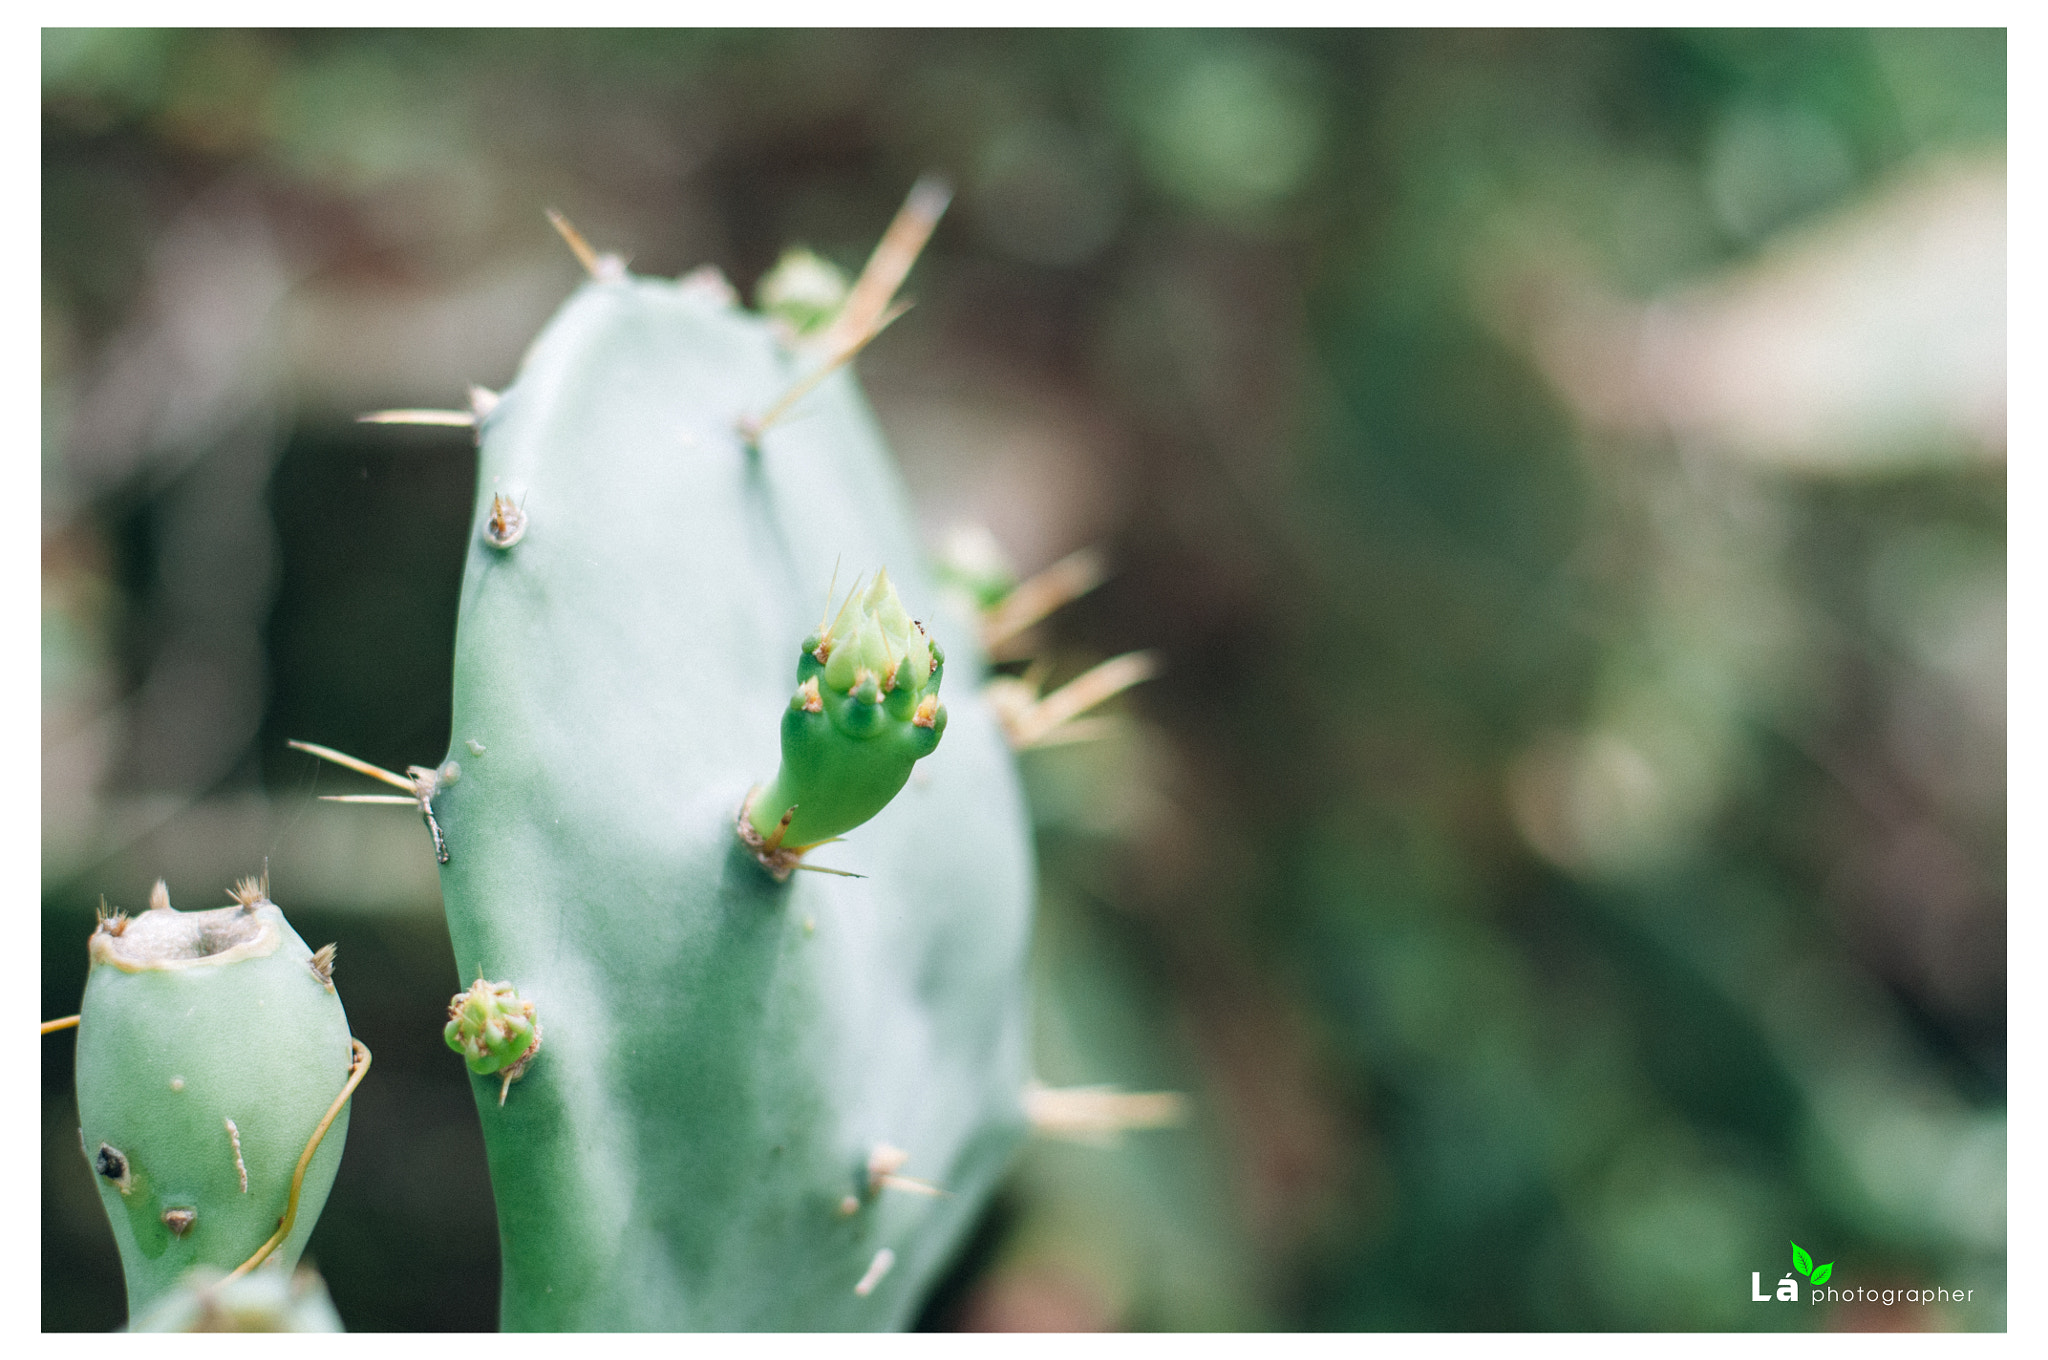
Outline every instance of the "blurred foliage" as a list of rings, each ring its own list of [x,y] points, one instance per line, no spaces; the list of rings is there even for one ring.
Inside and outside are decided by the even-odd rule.
[[[475,1122],[435,1019],[455,984],[423,837],[405,816],[308,804],[323,782],[282,743],[306,737],[396,768],[444,748],[455,589],[474,470],[464,434],[355,427],[357,409],[461,403],[463,381],[497,385],[575,273],[540,219],[549,204],[650,273],[715,262],[747,290],[792,242],[852,271],[917,173],[942,171],[960,194],[911,284],[921,306],[860,361],[932,530],[982,520],[1027,572],[1099,539],[1119,574],[1038,632],[1055,678],[1139,645],[1160,650],[1168,672],[1124,700],[1114,736],[1024,755],[1043,851],[1038,1064],[1045,1081],[1189,1091],[1191,1122],[1101,1149],[1036,1143],[926,1320],[931,1326],[1358,1329],[2001,1328],[2005,1325],[2004,442],[1964,430],[1816,471],[1701,435],[1612,419],[1555,383],[1557,348],[1526,307],[1559,289],[1626,311],[1772,276],[1783,245],[1882,217],[1892,187],[1948,165],[2004,167],[2004,32],[279,32],[43,31],[44,1013],[73,1010],[97,896],[133,906],[168,863],[203,897],[271,854],[279,896],[308,940],[340,939],[343,1001],[377,1056],[311,1256],[351,1329],[479,1328],[495,1317],[495,1241]],[[66,1038],[44,1043],[43,1327],[105,1329],[121,1320],[113,1251],[76,1149]],[[1835,1286],[1974,1288],[1965,1305],[1755,1305],[1747,1281],[1785,1273],[1789,1237],[1836,1263]]]

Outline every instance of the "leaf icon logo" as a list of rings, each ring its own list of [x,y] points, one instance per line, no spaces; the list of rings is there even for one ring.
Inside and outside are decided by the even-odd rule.
[[[1812,1286],[1818,1287],[1823,1285],[1831,1278],[1832,1263],[1825,1263],[1817,1266],[1813,1271],[1811,1277]]]
[[[1796,1242],[1792,1242],[1793,1258],[1795,1268],[1803,1275],[1811,1275],[1814,1269],[1814,1263],[1810,1254]]]

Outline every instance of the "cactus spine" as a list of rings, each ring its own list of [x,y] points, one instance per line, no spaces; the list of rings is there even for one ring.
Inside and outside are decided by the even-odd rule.
[[[972,693],[956,699],[942,754],[911,770],[939,742],[941,654],[903,606],[940,607],[879,432],[842,360],[880,328],[895,283],[870,267],[835,320],[805,341],[788,324],[741,309],[718,280],[639,278],[583,248],[593,274],[536,340],[514,385],[479,412],[478,502],[458,621],[451,749],[464,774],[432,799],[450,856],[440,875],[462,977],[504,980],[545,1030],[546,1049],[507,1093],[499,1070],[474,1076],[503,1238],[503,1323],[517,1329],[860,1329],[904,1326],[955,1249],[1025,1129],[1024,962],[1033,889],[1026,817],[1010,754],[992,714]],[[860,830],[830,853],[842,876],[765,872],[741,827],[787,851]],[[891,567],[816,631],[808,624],[837,561]],[[868,1164],[879,1145],[903,1149],[939,1194],[871,1193]],[[972,679],[984,672],[970,620],[936,619]],[[780,771],[744,815],[740,806],[779,753]],[[505,543],[505,506],[520,507],[520,535]],[[788,660],[801,639],[795,698]]]
[[[273,1239],[291,1210],[291,1231],[268,1253],[281,1271],[289,1271],[304,1247],[338,1168],[348,1117],[343,1103],[308,1159],[305,1151],[355,1070],[354,1045],[332,979],[333,950],[310,951],[259,883],[245,879],[230,906],[208,911],[177,912],[159,881],[148,910],[134,917],[106,914],[89,941],[90,967],[78,1029],[76,1071],[82,1142],[122,1256],[131,1318],[141,1319],[195,1266],[235,1271]]]

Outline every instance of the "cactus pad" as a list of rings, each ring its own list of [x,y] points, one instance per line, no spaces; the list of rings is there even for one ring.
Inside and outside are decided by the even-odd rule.
[[[943,616],[882,439],[848,371],[836,371],[760,422],[824,362],[785,326],[735,306],[729,288],[700,274],[675,283],[606,269],[565,303],[479,426],[478,501],[459,614],[451,743],[464,775],[433,801],[450,850],[442,887],[461,976],[504,979],[546,1024],[546,1051],[504,1101],[500,1075],[474,1076],[504,1247],[503,1323],[517,1329],[861,1329],[905,1326],[959,1245],[1024,1132],[1024,962],[1033,889],[1027,823],[1010,751],[976,695],[955,693],[943,751],[915,764],[938,743],[940,655],[902,605],[912,601],[977,685],[984,667],[969,620]],[[778,883],[735,834],[735,815],[781,755],[773,801],[799,802],[794,845],[856,831],[828,855],[851,878],[800,872]],[[866,1194],[871,1149],[898,1146],[944,1195]],[[840,559],[893,570],[829,619],[833,645],[820,657],[819,605]],[[516,543],[492,525],[508,503],[524,515]],[[863,746],[846,724],[884,729]]]

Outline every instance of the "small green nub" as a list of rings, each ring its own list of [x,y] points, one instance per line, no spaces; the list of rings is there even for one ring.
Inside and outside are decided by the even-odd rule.
[[[756,291],[758,309],[786,324],[799,336],[822,329],[838,314],[850,287],[846,275],[835,266],[809,250],[799,247],[788,250],[774,268],[763,277]]]
[[[965,595],[976,610],[987,612],[1000,604],[1020,584],[1016,570],[986,526],[972,524],[958,526],[948,532],[940,546],[936,565],[941,583]]]
[[[533,1004],[520,998],[510,982],[488,982],[480,977],[469,990],[452,997],[444,1037],[449,1048],[462,1055],[471,1072],[486,1076],[524,1063],[539,1048],[541,1032]]]

